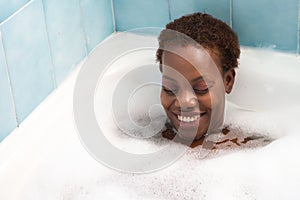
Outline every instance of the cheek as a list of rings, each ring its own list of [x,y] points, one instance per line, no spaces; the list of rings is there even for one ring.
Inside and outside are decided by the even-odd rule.
[[[173,101],[173,97],[167,96],[169,95],[164,94],[163,90],[161,93],[160,99],[161,97],[161,103],[165,110],[167,110],[171,106]]]
[[[201,96],[197,98],[199,103],[200,109],[205,109],[203,108],[207,109],[211,109],[212,105],[211,98],[211,93],[206,94],[205,96]]]
[[[225,96],[225,94],[222,94],[222,92],[214,90],[213,90],[209,92],[205,98],[206,99],[202,101],[205,108],[210,109],[211,111],[216,109],[218,113],[219,113],[223,112],[224,108]]]

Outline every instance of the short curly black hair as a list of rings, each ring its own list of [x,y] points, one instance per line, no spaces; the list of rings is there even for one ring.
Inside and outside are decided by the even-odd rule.
[[[238,59],[240,55],[240,47],[237,35],[227,24],[220,20],[215,18],[208,14],[198,13],[193,14],[184,16],[169,23],[164,30],[162,30],[158,38],[159,44],[156,54],[157,61],[162,65],[162,55],[166,44],[174,41],[174,36],[170,36],[170,34],[168,34],[168,30],[173,30],[180,33],[185,35],[190,38],[191,38],[203,47],[209,50],[213,50],[213,52],[217,52],[223,72],[225,72],[230,69],[238,67]],[[187,45],[184,41],[182,42],[179,41],[183,46]],[[175,42],[178,44],[178,40]]]

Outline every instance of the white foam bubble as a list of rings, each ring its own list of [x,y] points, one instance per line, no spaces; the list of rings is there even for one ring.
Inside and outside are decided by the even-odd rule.
[[[256,107],[256,103],[260,101],[232,96],[228,100],[226,116],[226,123],[241,128],[246,131],[251,131],[273,137],[277,139],[270,144],[262,148],[220,152],[219,156],[202,159],[202,152],[199,148],[191,149],[182,157],[169,167],[153,173],[136,175],[117,172],[102,165],[92,158],[80,143],[72,118],[72,94],[76,72],[30,116],[23,122],[21,127],[12,133],[0,146],[0,199],[87,199],[91,200],[96,199],[199,199],[299,199],[300,171],[300,164],[299,155],[300,147],[299,143],[300,139],[298,127],[299,117],[299,106],[294,100],[298,98],[297,94],[290,102],[284,96],[284,92],[275,96],[283,99],[284,104],[277,104],[281,100],[270,101],[269,105],[262,104]],[[112,120],[105,115],[101,118],[111,131],[112,139],[120,145],[129,144],[133,149],[127,148],[128,151],[135,151],[142,146],[146,147],[141,151],[147,152],[165,144],[153,144],[153,140],[144,141],[138,146],[139,141],[128,137],[121,137]],[[259,52],[260,57],[255,57],[250,51],[243,53],[247,61],[262,59],[273,59],[273,54]],[[250,95],[265,94],[261,92],[255,93],[257,85],[244,85],[234,92],[242,92],[243,88],[248,92],[253,91]],[[125,120],[123,126],[130,131],[140,131],[132,128]],[[255,76],[243,81],[255,82]],[[289,69],[286,73],[295,73]],[[272,92],[268,97],[274,97]],[[151,133],[152,128],[146,129]],[[285,73],[284,77],[290,77]],[[251,90],[246,89],[251,86]]]

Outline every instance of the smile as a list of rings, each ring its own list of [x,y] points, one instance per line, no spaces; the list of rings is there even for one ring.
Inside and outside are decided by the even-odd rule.
[[[179,121],[186,122],[193,122],[200,118],[200,115],[196,115],[191,117],[187,117],[178,115],[177,117]]]
[[[177,119],[182,122],[189,123],[197,121],[202,116],[206,113],[204,112],[205,113],[196,114],[187,116],[177,115]]]

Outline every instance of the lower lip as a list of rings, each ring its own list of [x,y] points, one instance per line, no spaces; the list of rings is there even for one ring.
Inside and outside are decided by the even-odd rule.
[[[178,127],[181,129],[187,129],[198,128],[200,121],[200,119],[207,113],[203,113],[198,119],[192,122],[185,122],[178,120],[177,115],[175,115],[176,121],[177,119]]]

